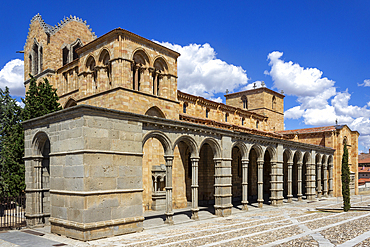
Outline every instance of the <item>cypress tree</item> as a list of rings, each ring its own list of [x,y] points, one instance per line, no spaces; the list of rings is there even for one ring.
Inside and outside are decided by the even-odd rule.
[[[6,86],[5,91],[0,89],[0,124],[1,128],[0,133],[0,181],[1,197],[8,196],[18,196],[25,189],[24,174],[24,163],[22,159],[24,152],[24,136],[23,129],[21,125],[21,116],[22,108],[17,104],[16,100],[11,97],[9,93],[9,90]]]
[[[53,89],[51,85],[48,80],[44,77],[44,82],[41,82],[38,86],[35,78],[31,76],[29,88],[23,101],[25,105],[23,112],[23,120],[27,120],[45,115],[52,112],[57,111],[62,109],[58,101],[59,97],[57,96],[56,89]]]
[[[344,211],[347,212],[350,208],[351,207],[350,202],[350,190],[349,186],[350,182],[350,172],[348,162],[348,153],[347,144],[345,143],[344,145],[342,161],[341,173],[342,185],[342,193],[344,205]]]

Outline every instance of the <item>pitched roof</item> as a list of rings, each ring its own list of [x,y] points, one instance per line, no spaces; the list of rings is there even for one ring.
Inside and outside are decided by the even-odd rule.
[[[279,131],[276,133],[285,134],[283,135],[292,134],[302,134],[313,133],[328,132],[333,131],[338,129],[342,129],[345,125],[335,125],[333,126],[329,126],[319,127],[309,128],[290,130]]]
[[[359,164],[363,164],[370,163],[370,157],[368,158],[366,158],[358,161]]]
[[[360,178],[358,181],[358,185],[363,185],[368,182],[370,182],[370,178]]]

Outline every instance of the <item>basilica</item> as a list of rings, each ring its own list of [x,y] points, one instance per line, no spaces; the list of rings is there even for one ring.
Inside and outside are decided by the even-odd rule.
[[[55,26],[48,25],[38,13],[32,18],[24,49],[24,83],[27,91],[31,73],[39,82],[45,78],[56,88],[63,110],[24,122],[25,136],[26,196],[26,216],[28,226],[51,225],[51,232],[84,241],[139,231],[143,230],[144,210],[164,211],[166,224],[173,224],[173,209],[190,207],[192,220],[198,220],[199,206],[213,206],[216,216],[229,216],[233,205],[241,205],[244,211],[252,204],[262,208],[267,204],[277,206],[303,200],[312,201],[322,197],[341,196],[341,162],[344,144],[348,144],[351,175],[351,193],[358,193],[358,133],[345,125],[338,125],[296,130],[284,130],[284,94],[262,87],[239,92],[227,93],[225,105],[177,90],[177,59],[181,54],[119,27],[97,38],[85,21],[75,16],[67,17]]]

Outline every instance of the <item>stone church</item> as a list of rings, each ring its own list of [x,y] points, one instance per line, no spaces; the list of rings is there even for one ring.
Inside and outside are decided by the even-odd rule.
[[[89,240],[143,230],[144,210],[162,210],[165,214],[165,223],[173,224],[173,209],[191,207],[192,219],[198,220],[199,206],[213,206],[217,217],[230,215],[233,204],[240,204],[245,211],[252,203],[261,207],[266,204],[279,205],[341,194],[340,168],[344,142],[349,146],[351,170],[353,174],[352,191],[357,194],[358,131],[351,131],[347,125],[284,131],[284,95],[264,87],[245,91],[226,94],[226,104],[214,102],[204,98],[177,90],[177,59],[181,54],[119,27],[97,38],[86,22],[77,17],[67,17],[55,26],[47,25],[39,14],[32,18],[24,50],[24,66],[25,88],[29,87],[30,73],[40,80],[46,77],[57,90],[63,110],[24,122],[25,139],[26,193],[27,198],[26,215],[28,226],[51,224],[51,232],[82,240]]]

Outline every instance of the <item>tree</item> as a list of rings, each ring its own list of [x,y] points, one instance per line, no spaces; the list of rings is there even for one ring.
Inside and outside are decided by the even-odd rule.
[[[350,202],[350,190],[349,186],[350,182],[350,172],[348,162],[348,152],[347,145],[348,144],[344,143],[343,155],[342,160],[341,174],[342,184],[342,193],[344,204],[344,211],[347,212],[350,208],[351,207]]]
[[[53,89],[48,80],[44,77],[44,81],[37,85],[36,80],[33,76],[29,75],[31,76],[29,88],[23,101],[25,105],[23,112],[23,120],[28,120],[33,118],[42,116],[52,112],[57,111],[62,109],[58,101],[59,99],[55,89]]]
[[[21,123],[22,108],[17,103],[17,101],[10,96],[9,90],[6,86],[5,91],[0,88],[0,128],[1,126],[0,135],[0,181],[1,197],[8,196],[18,196],[25,189],[24,174],[24,163],[22,159],[24,152],[24,135]]]

